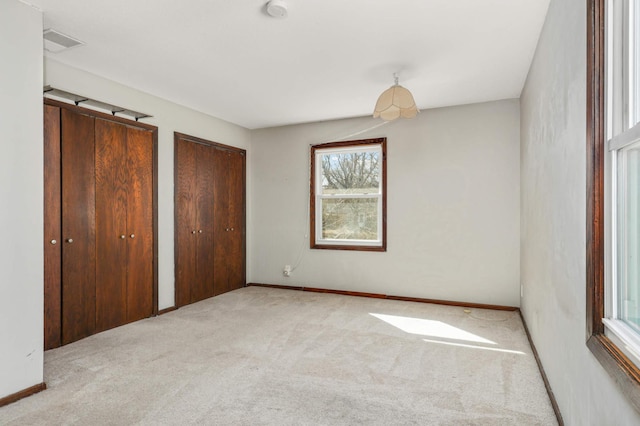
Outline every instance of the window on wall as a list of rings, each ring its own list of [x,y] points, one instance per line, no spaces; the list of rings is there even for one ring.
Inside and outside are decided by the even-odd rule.
[[[636,3],[632,0],[607,1],[606,57],[607,95],[606,143],[604,155],[605,169],[611,172],[604,177],[605,187],[605,239],[609,242],[605,247],[605,255],[610,261],[610,267],[605,272],[605,306],[604,317],[605,333],[636,364],[640,364],[640,296],[639,265],[640,243],[639,232],[640,196],[640,99],[639,93],[640,49],[640,28]]]
[[[311,146],[311,197],[310,222],[311,248],[326,249],[386,251],[386,138],[373,139],[331,143]]]
[[[640,408],[640,189],[640,3],[633,0],[588,0],[587,109],[587,133],[588,145],[587,168],[587,303],[588,346],[601,363],[623,388],[636,407]]]

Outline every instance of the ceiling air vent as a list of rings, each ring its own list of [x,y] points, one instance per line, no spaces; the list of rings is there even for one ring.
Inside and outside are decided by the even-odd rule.
[[[44,45],[44,49],[50,52],[55,53],[65,50],[72,47],[84,44],[84,43],[78,40],[57,31],[52,29],[47,29],[43,31]]]

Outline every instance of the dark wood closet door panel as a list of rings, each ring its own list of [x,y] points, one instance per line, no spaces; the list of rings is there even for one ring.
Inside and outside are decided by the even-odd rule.
[[[127,291],[126,287],[127,243],[127,195],[126,142],[126,127],[121,124],[96,118],[95,127],[95,163],[96,201],[96,331],[102,331],[124,324],[126,320]]]
[[[231,224],[229,216],[229,162],[230,152],[227,150],[216,148],[215,153],[214,180],[213,190],[215,202],[214,209],[214,236],[215,240],[214,249],[214,268],[215,272],[214,287],[215,296],[229,291],[229,264],[231,260],[229,250],[231,234]]]
[[[153,251],[154,243],[153,220],[153,141],[151,132],[128,127],[127,132],[127,159],[128,179],[127,214],[127,238],[128,242],[127,259],[127,322],[149,317],[153,314],[153,297],[154,267],[153,263],[154,255]]]
[[[195,241],[197,237],[195,205],[196,159],[195,144],[181,139],[176,139],[175,146],[175,174],[174,178],[175,194],[175,244],[176,306],[180,307],[191,303],[191,286],[196,279],[195,275],[196,265]]]
[[[153,315],[157,307],[157,203],[157,128],[45,98],[44,103],[44,296],[44,342],[47,349],[76,341],[100,331]],[[132,143],[129,150],[127,138]]]
[[[193,284],[191,303],[214,296],[214,231],[213,227],[214,211],[214,198],[212,188],[214,181],[214,151],[212,147],[200,144],[195,144],[197,161],[196,198],[195,202],[196,206],[197,231],[196,246],[196,279]]]
[[[60,143],[60,108],[44,104],[44,243],[44,350],[52,349],[61,345],[61,271],[62,264],[61,215],[60,199],[61,195]]]
[[[175,196],[176,212],[175,216],[176,230],[176,298],[178,306],[215,296],[243,286],[245,282],[245,239],[245,186],[245,164],[244,151],[197,138],[175,133]],[[195,231],[196,239],[186,237],[186,233]],[[190,291],[191,299],[186,298],[186,291]],[[191,222],[195,213],[195,226]],[[197,259],[195,265],[191,263],[193,258]],[[191,280],[187,283],[183,277],[187,277]]]
[[[244,194],[245,180],[245,156],[238,152],[231,152],[229,157],[228,170],[228,181],[229,199],[228,197],[230,231],[227,252],[228,250],[228,290],[232,290],[240,288],[245,285],[245,250],[244,246],[245,226],[244,222],[245,214],[245,198]]]
[[[63,109],[61,115],[62,137],[61,141],[62,169],[62,258],[62,298],[63,302],[62,315],[62,343],[65,344],[93,334],[95,327],[95,264],[96,260],[95,245],[95,180],[94,157],[94,118]]]

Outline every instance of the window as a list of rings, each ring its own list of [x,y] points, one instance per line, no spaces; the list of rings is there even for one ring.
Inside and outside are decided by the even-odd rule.
[[[640,257],[640,11],[638,2],[631,0],[589,0],[587,28],[587,144],[587,345],[607,371],[614,377],[636,408],[640,409]]]
[[[605,273],[605,301],[604,314],[605,334],[636,364],[640,364],[640,319],[639,244],[640,160],[640,98],[638,89],[640,65],[640,26],[639,11],[634,0],[608,0],[607,5],[606,53],[607,105],[606,133],[607,137],[604,155],[605,169],[611,171],[604,176],[606,205],[605,212],[605,259],[609,260]]]
[[[310,236],[311,248],[351,250],[386,251],[386,138],[331,143],[311,146],[311,181]]]

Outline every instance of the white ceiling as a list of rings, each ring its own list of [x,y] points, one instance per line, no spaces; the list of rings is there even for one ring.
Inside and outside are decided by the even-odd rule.
[[[48,56],[56,60],[251,129],[371,114],[379,94],[393,83],[392,73],[399,72],[400,84],[411,90],[420,109],[519,97],[529,68],[550,0],[287,0],[290,15],[285,19],[274,19],[265,14],[263,0],[28,0],[44,12],[44,28],[52,28],[84,41],[86,45]]]

